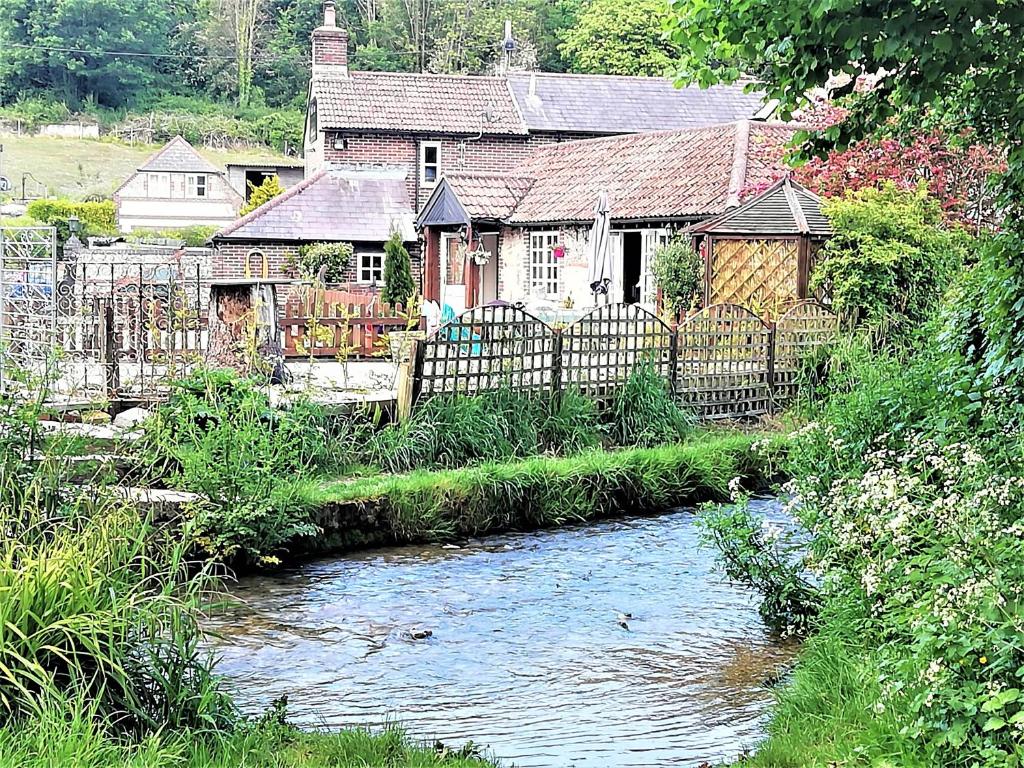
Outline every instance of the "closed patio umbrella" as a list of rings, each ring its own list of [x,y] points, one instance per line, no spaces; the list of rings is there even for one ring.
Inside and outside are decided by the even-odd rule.
[[[613,265],[609,250],[610,230],[610,217],[607,192],[601,191],[595,209],[595,220],[590,233],[590,249],[588,269],[588,278],[590,286],[596,297],[600,294],[608,295],[609,288],[613,282]]]

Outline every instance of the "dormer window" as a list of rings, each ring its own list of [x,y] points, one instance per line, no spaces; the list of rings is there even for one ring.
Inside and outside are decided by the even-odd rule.
[[[420,183],[426,186],[430,186],[435,185],[438,181],[441,173],[440,158],[441,145],[440,142],[422,142],[420,145]]]

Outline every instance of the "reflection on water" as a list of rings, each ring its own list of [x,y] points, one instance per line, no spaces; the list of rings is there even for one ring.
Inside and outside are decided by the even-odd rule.
[[[760,623],[750,594],[723,582],[708,551],[699,548],[691,513],[684,511],[654,518],[632,519],[573,529],[494,537],[455,548],[409,547],[381,550],[312,563],[277,574],[244,579],[232,592],[243,602],[212,622],[221,637],[222,667],[244,706],[255,712],[286,693],[294,720],[311,725],[374,725],[397,720],[415,737],[455,744],[471,740],[516,766],[635,766],[690,765],[727,758],[758,741],[772,696],[763,683],[795,650],[772,637]],[[776,511],[772,502],[760,502],[768,514]]]

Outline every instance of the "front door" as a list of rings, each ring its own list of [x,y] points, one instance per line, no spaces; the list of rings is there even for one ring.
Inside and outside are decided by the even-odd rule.
[[[460,248],[461,240],[458,235],[448,234],[444,236],[441,252],[441,302],[450,306],[456,315],[461,314],[466,308],[466,264],[464,254]]]
[[[498,297],[498,235],[493,233],[479,235],[481,247],[489,254],[487,263],[479,267],[480,279],[479,304],[485,304],[495,301]]]

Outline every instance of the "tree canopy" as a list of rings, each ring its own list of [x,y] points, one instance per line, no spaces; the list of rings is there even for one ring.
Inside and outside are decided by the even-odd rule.
[[[631,75],[664,75],[679,58],[680,51],[676,43],[665,37],[661,27],[667,13],[668,6],[664,0],[636,0],[630,3],[619,0],[593,0],[581,11],[577,25],[565,31],[564,40],[559,49],[574,72]]]

